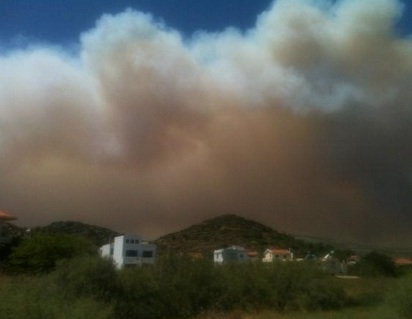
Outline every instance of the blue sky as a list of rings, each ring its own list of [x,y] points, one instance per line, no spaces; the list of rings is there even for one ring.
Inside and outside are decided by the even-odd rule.
[[[96,21],[102,14],[107,13],[113,14],[121,12],[128,8],[151,13],[155,18],[163,20],[165,24],[180,31],[185,35],[189,35],[199,30],[204,30],[212,32],[219,31],[231,25],[243,30],[253,26],[257,16],[271,5],[272,0],[137,0],[6,0],[1,0],[0,5],[0,40],[3,44],[16,45],[28,42],[43,42],[57,44],[65,44],[77,41],[81,33],[90,29],[94,26]],[[398,26],[398,31],[405,35],[412,35],[412,11],[410,3],[404,1],[405,7],[403,17]]]

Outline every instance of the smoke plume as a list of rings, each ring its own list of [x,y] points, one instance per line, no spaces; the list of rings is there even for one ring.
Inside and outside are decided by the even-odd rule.
[[[220,214],[233,213],[263,222],[280,231],[368,242],[412,243],[412,106],[412,39],[398,36],[395,25],[402,14],[402,4],[395,0],[345,0],[332,4],[328,1],[278,0],[257,18],[255,27],[245,32],[230,28],[217,33],[198,32],[188,38],[147,14],[129,10],[117,15],[104,15],[98,20],[94,29],[86,31],[80,36],[78,51],[40,45],[3,53],[0,57],[0,206],[18,216],[21,225],[39,225],[58,220],[77,220],[109,227],[122,232],[135,232],[153,238]]]

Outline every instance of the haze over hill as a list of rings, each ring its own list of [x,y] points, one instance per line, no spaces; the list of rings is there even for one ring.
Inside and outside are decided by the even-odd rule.
[[[160,253],[172,252],[177,253],[201,253],[205,255],[211,254],[213,250],[226,247],[233,245],[239,245],[244,247],[249,250],[254,250],[261,253],[268,248],[279,248],[292,249],[295,253],[306,254],[308,251],[325,253],[333,248],[329,245],[325,245],[319,242],[315,243],[306,243],[295,238],[291,235],[280,233],[273,229],[256,221],[233,215],[222,215],[190,226],[177,232],[171,233],[163,236],[153,241],[158,245]],[[17,227],[12,224],[6,224],[7,234],[17,237],[23,236],[29,234],[33,235],[39,233],[72,235],[86,237],[98,247],[112,241],[117,236],[122,234],[107,228],[74,221],[61,221],[54,222],[46,226],[41,226],[30,229]]]
[[[211,253],[214,249],[224,248],[233,245],[238,245],[250,250],[254,250],[261,253],[268,248],[275,248],[292,249],[295,253],[305,254],[310,251],[323,253],[331,249],[331,246],[324,245],[320,243],[312,244],[299,240],[288,234],[280,233],[273,229],[256,221],[244,218],[234,215],[222,215],[191,226],[180,231],[163,236],[156,240],[161,250],[166,251],[168,250],[176,252],[189,253]]]
[[[291,234],[281,233],[257,221],[234,215],[226,214],[202,221],[181,230],[164,235],[153,241],[158,245],[160,253],[172,252],[183,253],[201,253],[205,256],[209,256],[213,250],[233,245],[240,245],[252,251],[257,251],[261,253],[268,248],[279,248],[292,249],[296,256],[304,256],[309,252],[321,255],[335,249],[353,251],[362,255],[371,251],[377,251],[394,256],[412,256],[412,249],[390,245],[369,245],[353,242],[338,242],[328,238],[318,238],[311,236],[295,236]],[[107,228],[75,221],[58,221],[45,226],[34,227],[30,230],[31,234],[38,233],[66,234],[86,237],[98,247],[111,241],[122,233]],[[28,234],[28,229],[24,227],[19,227],[11,223],[6,223],[4,231],[15,238]]]

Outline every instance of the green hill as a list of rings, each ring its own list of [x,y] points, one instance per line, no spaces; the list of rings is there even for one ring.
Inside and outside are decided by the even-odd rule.
[[[225,215],[209,219],[177,232],[166,235],[155,241],[161,252],[168,251],[168,250],[183,253],[197,253],[210,254],[213,250],[233,245],[237,245],[242,246],[250,250],[254,250],[261,252],[270,247],[289,248],[293,249],[297,253],[303,255],[309,251],[316,252],[322,252],[327,251],[331,248],[319,243],[315,244],[296,239],[293,236],[278,232],[273,229],[258,222],[240,217],[235,215]]]

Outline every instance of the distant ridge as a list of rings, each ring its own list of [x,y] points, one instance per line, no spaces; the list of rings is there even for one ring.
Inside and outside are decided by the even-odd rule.
[[[58,222],[54,222],[47,226],[37,227],[32,230],[33,233],[39,232],[46,233],[58,234],[79,235],[87,238],[93,242],[97,246],[101,246],[107,243],[112,239],[121,234],[107,228],[87,224],[75,221],[60,221]]]
[[[156,243],[163,252],[168,250],[183,253],[194,253],[199,252],[205,254],[209,254],[215,249],[226,247],[232,245],[239,245],[251,250],[262,252],[267,248],[272,247],[291,248],[302,253],[314,249],[313,244],[306,244],[304,241],[296,239],[293,236],[281,233],[269,227],[258,222],[235,215],[222,215],[191,226],[183,230],[166,235],[156,240]]]

